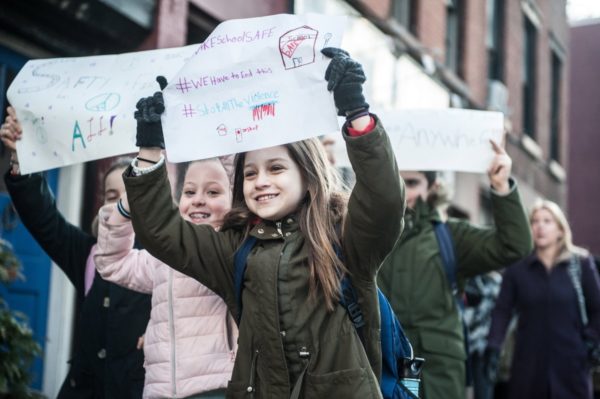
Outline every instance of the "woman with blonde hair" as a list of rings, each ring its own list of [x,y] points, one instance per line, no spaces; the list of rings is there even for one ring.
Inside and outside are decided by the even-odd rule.
[[[493,315],[486,353],[488,379],[494,379],[498,356],[509,323],[515,310],[519,318],[509,388],[509,398],[592,398],[590,367],[594,362],[594,348],[598,347],[600,335],[600,280],[593,260],[586,250],[573,245],[571,230],[564,214],[558,205],[548,200],[537,200],[530,214],[530,221],[534,242],[534,253],[506,269],[500,294]]]

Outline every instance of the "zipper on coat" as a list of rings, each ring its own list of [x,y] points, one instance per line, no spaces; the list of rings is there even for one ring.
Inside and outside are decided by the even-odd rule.
[[[231,362],[234,362],[236,354],[234,348],[235,343],[234,345],[233,330],[234,332],[233,323],[234,323],[232,318],[228,311],[225,316],[226,318],[226,341],[228,346],[228,350],[230,357]]]
[[[254,398],[256,389],[255,385],[256,381],[255,380],[257,361],[259,353],[259,349],[257,349],[253,352],[250,370],[249,384],[247,388],[247,392],[248,392],[250,398]]]
[[[173,269],[169,267],[168,290],[169,316],[169,324],[171,347],[171,372],[172,390],[172,394],[174,397],[177,395],[176,378],[176,355],[175,332],[174,320],[173,299]]]
[[[279,234],[283,237],[282,227],[282,223],[280,222],[276,222],[276,228]]]

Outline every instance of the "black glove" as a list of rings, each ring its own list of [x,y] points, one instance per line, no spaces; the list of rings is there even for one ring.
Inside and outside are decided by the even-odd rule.
[[[500,352],[498,349],[487,347],[484,353],[484,375],[488,382],[495,383],[497,379],[498,372],[500,359]]]
[[[362,91],[362,84],[367,80],[361,64],[352,59],[346,51],[338,48],[329,47],[321,50],[324,55],[332,59],[325,73],[325,78],[328,82],[327,90],[333,91],[335,104],[340,116],[346,116],[350,113],[361,110],[367,111],[369,106],[364,97]]]
[[[166,79],[162,76],[158,76],[156,79],[159,84],[161,91],[155,92],[153,96],[140,99],[136,105],[137,110],[135,111],[134,116],[137,122],[136,146],[140,147],[156,147],[165,148],[164,139],[161,122],[161,115],[165,110],[162,90],[166,87],[167,83]]]

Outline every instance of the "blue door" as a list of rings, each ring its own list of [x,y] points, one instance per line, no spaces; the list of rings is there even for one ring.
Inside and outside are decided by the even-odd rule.
[[[6,287],[0,283],[0,296],[5,299],[11,309],[24,313],[28,318],[30,326],[38,343],[45,349],[51,263],[50,260],[20,222],[15,212],[3,183],[0,193],[0,237],[8,241],[12,244],[16,254],[22,265],[25,281],[17,281]],[[2,124],[5,116],[5,110],[7,105],[5,95],[7,88],[17,72],[25,63],[27,59],[19,54],[0,46],[0,99]],[[43,363],[41,358],[37,358],[33,366],[33,381],[31,386],[35,389],[41,390],[43,377]],[[58,176],[58,170],[54,170],[47,173],[48,184],[56,195]],[[0,159],[0,173],[4,174],[8,167],[8,152],[3,148],[3,155]]]

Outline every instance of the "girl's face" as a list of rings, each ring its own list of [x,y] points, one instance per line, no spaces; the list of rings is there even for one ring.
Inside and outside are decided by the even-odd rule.
[[[553,216],[551,212],[543,208],[536,211],[532,216],[531,223],[533,238],[536,249],[544,249],[558,244],[560,239],[563,237],[563,233],[555,218]]]
[[[298,166],[291,157],[286,147],[282,146],[278,146],[249,152],[245,155],[243,174],[244,178],[243,189],[244,197],[249,210],[264,220],[277,221],[296,211],[307,192],[307,188]]]
[[[225,214],[231,209],[231,195],[228,177],[225,170],[220,162],[212,159],[211,161],[195,162],[190,165],[186,173],[179,205],[179,210],[182,217],[186,220],[196,224],[209,224],[214,228],[220,228]]]
[[[125,169],[126,168],[117,168],[111,172],[105,177],[104,186],[104,205],[117,202],[118,200],[125,191],[125,187],[122,175]]]
[[[426,178],[424,174],[420,172],[414,171],[401,171],[400,175],[404,181],[406,190],[406,200],[408,208],[414,208],[414,207],[419,197],[424,201],[427,199],[428,193],[428,183]]]

